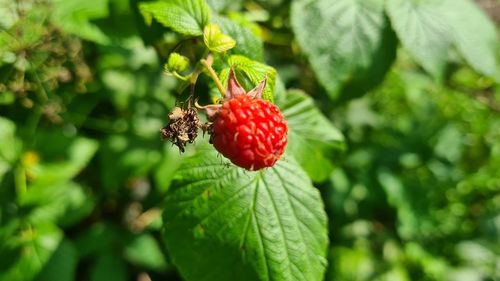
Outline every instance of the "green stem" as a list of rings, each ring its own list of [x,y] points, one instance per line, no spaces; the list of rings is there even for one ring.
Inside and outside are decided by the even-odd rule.
[[[190,75],[184,76],[183,76],[176,72],[172,72],[171,74],[175,77],[183,81],[188,81],[186,80],[190,79]]]
[[[26,175],[25,168],[21,165],[23,164],[18,164],[16,169],[15,172],[15,185],[17,196],[18,203],[20,203],[22,196],[27,192]]]
[[[205,68],[208,72],[209,75],[215,83],[222,96],[225,96],[226,90],[217,75],[215,71],[212,67],[208,62],[207,60],[203,59],[199,61],[201,62],[201,63]]]
[[[207,70],[208,74],[212,79],[215,83],[218,89],[224,98],[226,92],[225,88],[219,78],[217,74],[211,65],[211,55],[207,49],[202,57],[206,57],[206,59],[200,59],[196,66],[194,70],[191,74],[185,76],[181,76],[181,75],[175,72],[171,73],[167,73],[185,82],[181,86],[179,90],[179,95],[191,84],[191,89],[190,98],[192,98],[194,94],[194,87],[201,72],[202,72],[203,68]]]

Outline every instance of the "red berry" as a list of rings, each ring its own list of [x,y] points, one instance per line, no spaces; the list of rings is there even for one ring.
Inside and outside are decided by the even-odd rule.
[[[260,98],[253,98],[248,95],[240,95],[224,102],[224,103],[216,115],[213,126],[213,142],[214,146],[221,154],[230,159],[232,163],[248,170],[258,170],[263,168],[273,166],[283,153],[287,142],[287,134],[288,128],[283,116],[278,107],[270,102]]]

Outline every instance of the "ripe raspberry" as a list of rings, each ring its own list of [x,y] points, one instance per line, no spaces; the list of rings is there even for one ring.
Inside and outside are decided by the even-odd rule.
[[[267,167],[273,166],[282,154],[287,143],[287,126],[283,117],[277,106],[266,100],[259,98],[253,98],[249,95],[241,95],[225,101],[217,114],[213,126],[213,145],[220,153],[229,159],[236,165],[249,170],[257,170]]]
[[[208,118],[213,124],[209,125],[208,130],[211,135],[211,141],[217,150],[234,164],[248,170],[256,170],[273,166],[283,153],[287,142],[287,135],[288,129],[283,116],[277,106],[261,98],[267,81],[267,77],[253,89],[247,93],[239,84],[232,69],[231,70],[223,104],[208,105],[203,107],[196,104],[197,108],[204,110]]]

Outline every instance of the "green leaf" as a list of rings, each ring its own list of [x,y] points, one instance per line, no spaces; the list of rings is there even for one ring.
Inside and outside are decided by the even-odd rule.
[[[127,275],[127,270],[126,265],[121,257],[108,252],[107,252],[98,256],[93,267],[91,268],[90,273],[90,281],[106,281],[110,280],[123,281],[128,280]]]
[[[237,11],[241,8],[243,0],[207,0],[208,3],[213,10],[219,12],[225,10],[233,10]]]
[[[373,55],[372,60],[372,65],[368,68],[357,71],[355,76],[344,84],[341,92],[340,99],[345,101],[359,97],[378,86],[384,81],[384,79],[391,68],[396,58],[398,40],[396,35],[388,22],[382,34],[382,42],[379,47]]]
[[[335,1],[325,0],[299,0],[293,2],[291,12],[291,23],[298,42],[308,59],[320,82],[326,89],[332,97],[336,97],[343,84],[358,77],[361,72],[367,72],[370,68],[378,66],[374,63],[376,56],[384,42],[384,34],[387,24],[384,14],[384,0],[339,0]],[[391,60],[388,60],[389,65]]]
[[[17,219],[12,219],[8,221],[2,219],[2,223],[0,229],[0,256],[5,257],[5,258],[0,259],[0,280],[5,280],[1,278],[3,272],[8,271],[11,267],[17,263],[21,254],[22,246],[17,236],[16,236],[19,231],[20,221]],[[4,219],[4,211],[0,214]]]
[[[151,22],[151,18],[153,18],[165,26],[171,28],[175,31],[182,34],[198,36],[203,34],[203,27],[208,24],[210,20],[210,8],[204,0],[170,0],[168,1],[160,1],[140,3],[139,8],[145,18],[146,22]]]
[[[444,11],[448,24],[450,25],[454,43],[459,51],[468,63],[477,71],[482,74],[494,77],[500,77],[499,61],[496,56],[496,51],[500,46],[497,30],[495,26],[491,21],[475,4],[468,0],[446,0],[443,6]]]
[[[30,226],[22,230],[17,238],[21,244],[22,250],[21,249],[22,255],[15,257],[8,257],[6,258],[18,259],[17,262],[6,271],[0,273],[0,280],[18,281],[31,280],[37,275],[46,264],[57,249],[59,244],[62,239],[63,235],[62,231],[50,224],[34,227]]]
[[[16,97],[14,93],[9,91],[4,91],[0,96],[0,105],[10,105],[14,103],[16,99]],[[0,43],[2,43],[3,45],[2,39],[0,39]],[[1,34],[0,36],[1,38]]]
[[[0,29],[5,30],[7,30],[19,20],[19,16],[16,10],[16,5],[18,4],[14,2],[9,0],[0,0],[0,14],[2,14],[2,16],[0,19]],[[219,0],[215,0],[216,3]]]
[[[375,259],[371,254],[368,247],[359,246],[351,247],[339,247],[337,246],[331,250],[330,256],[333,264],[329,269],[327,280],[332,280],[330,281],[339,280],[362,281],[374,280],[373,279],[376,267]]]
[[[185,160],[176,175],[176,179],[166,199],[164,214],[164,236],[173,262],[187,281],[230,280],[305,280],[309,281],[322,280],[326,266],[327,234],[326,217],[319,192],[315,189],[305,173],[288,156],[286,161],[279,161],[274,167],[256,172],[249,172],[232,165],[226,160],[220,158],[212,147],[200,147],[196,155]]]
[[[204,40],[205,44],[209,49],[214,52],[224,52],[228,50],[233,48],[236,44],[235,40],[229,36],[222,33],[219,26],[215,24],[208,24],[204,29]]]
[[[75,280],[78,261],[78,254],[77,250],[74,245],[70,240],[64,239],[59,245],[54,253],[50,258],[40,273],[35,280],[38,281],[66,281]]]
[[[242,55],[249,58],[257,61],[262,62],[264,58],[263,51],[263,44],[261,39],[257,36],[249,29],[225,17],[220,16],[215,18],[215,22],[220,26],[222,32],[228,35],[234,39],[237,43],[235,47],[230,50],[231,54],[235,54]]]
[[[111,192],[116,192],[130,179],[143,177],[148,173],[160,162],[162,153],[161,148],[158,141],[152,142],[146,140],[128,135],[112,135],[103,141],[103,148],[100,152],[100,164],[106,168],[101,169],[101,181],[104,188]]]
[[[90,226],[79,232],[74,244],[78,250],[80,257],[84,258],[88,258],[92,256],[100,256],[104,253],[113,251],[113,249],[121,248],[129,238],[129,232],[124,232],[122,227],[109,222],[105,223],[101,221]]]
[[[34,167],[29,171],[32,179],[32,185],[46,185],[64,182],[76,176],[82,169],[86,167],[88,163],[94,155],[98,148],[98,142],[84,137],[73,138],[65,137],[59,133],[55,132],[39,134],[38,133],[33,150],[40,155],[40,163]]]
[[[289,128],[288,136],[289,140],[286,151],[294,156],[313,181],[319,182],[327,179],[333,169],[334,153],[344,149],[344,138],[340,131],[324,116],[315,105],[313,99],[301,91],[297,90],[287,91],[286,99],[284,103],[281,107]]]
[[[92,20],[105,18],[109,15],[108,0],[74,0],[70,1],[60,0],[54,0],[53,7],[54,7],[53,20],[67,32],[77,35],[84,39],[103,44],[109,43],[110,39],[99,27],[91,22]]]
[[[167,265],[165,258],[159,247],[157,242],[152,235],[148,234],[143,234],[136,237],[132,240],[126,245],[124,255],[127,260],[136,265],[142,266],[151,269],[160,271],[166,269]]]
[[[0,184],[5,173],[6,173],[10,170],[15,161],[18,157],[20,152],[21,144],[17,139],[15,135],[16,126],[13,122],[5,118],[0,117],[0,171]]]
[[[29,220],[35,224],[43,222],[59,222],[66,226],[74,224],[91,212],[95,204],[94,199],[86,195],[81,186],[73,182],[59,184],[41,185],[30,186],[28,190],[21,197],[21,205],[26,208],[34,208],[29,215]]]
[[[176,171],[179,166],[184,158],[179,152],[178,148],[168,144],[163,148],[162,159],[158,164],[154,171],[154,178],[157,190],[162,193],[166,192],[169,188]]]
[[[229,68],[226,68],[221,71],[220,78],[223,85],[227,85],[228,78],[230,69],[233,68],[238,76],[239,81],[244,87],[247,86],[245,90],[249,90],[254,87],[259,83],[267,76],[267,83],[264,89],[263,98],[272,102],[274,101],[274,89],[277,75],[276,70],[272,67],[262,63],[255,61],[243,56],[237,55],[232,55],[228,60]],[[244,74],[244,78],[248,78],[251,83],[245,83],[245,80],[240,79],[243,76],[238,74]]]
[[[417,63],[421,65],[424,69],[435,77],[440,78],[448,58],[448,52],[451,40],[450,35],[450,31],[445,18],[441,11],[441,7],[442,1],[438,0],[415,1],[401,0],[388,0],[386,4],[387,11],[393,27],[406,50],[410,53]]]
[[[416,207],[416,201],[425,200],[417,198],[415,194],[411,194],[412,190],[405,187],[401,180],[390,172],[383,169],[380,169],[377,173],[377,178],[386,193],[388,204],[397,209],[398,222],[397,229],[400,236],[405,239],[414,239],[418,237],[422,234],[422,229],[426,227],[428,222],[425,220],[423,212]]]
[[[15,136],[16,125],[8,119],[0,117],[0,143],[2,144],[0,147],[0,161],[4,161],[12,164],[17,158],[19,153],[20,145],[18,141]]]

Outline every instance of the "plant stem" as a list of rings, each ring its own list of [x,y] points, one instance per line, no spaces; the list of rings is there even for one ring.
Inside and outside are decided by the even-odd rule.
[[[17,199],[19,204],[21,203],[21,199],[27,191],[26,179],[26,175],[25,168],[21,165],[23,164],[18,164],[17,168],[15,169],[15,173],[14,177],[15,181],[15,187],[17,195]]]
[[[186,81],[191,78],[190,77],[189,75],[185,76],[183,76],[178,73],[174,71],[174,72],[171,73],[173,76],[183,81]]]
[[[207,60],[203,59],[199,61],[201,62],[201,63],[205,68],[208,72],[209,75],[215,83],[218,89],[224,98],[226,90],[222,84],[215,71],[208,62]]]

